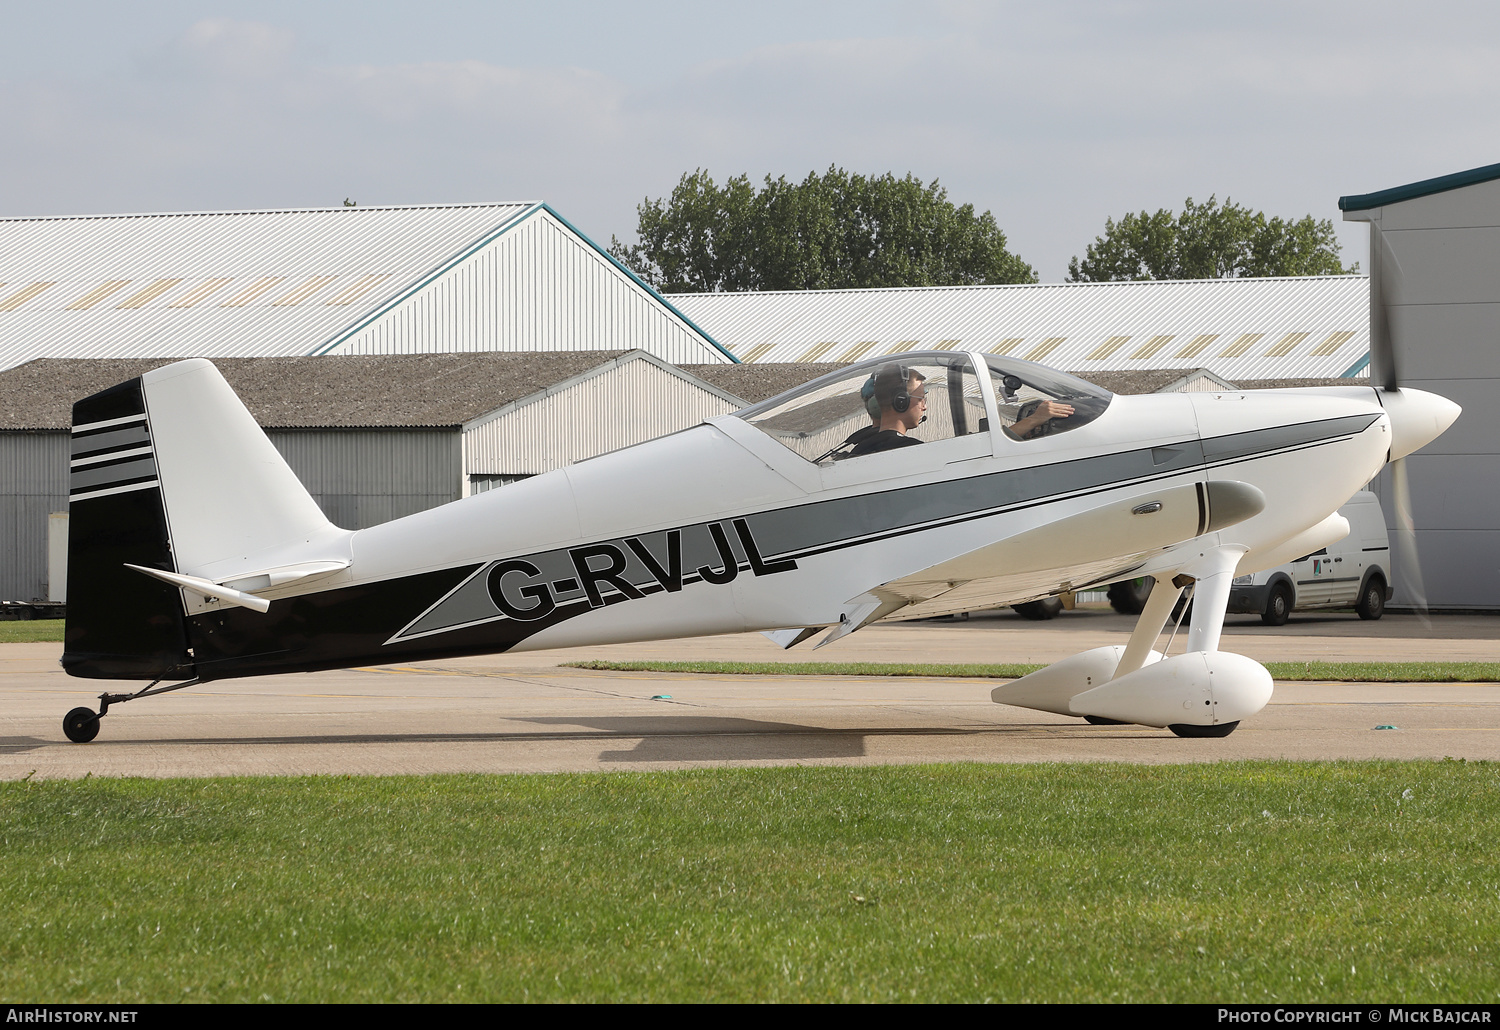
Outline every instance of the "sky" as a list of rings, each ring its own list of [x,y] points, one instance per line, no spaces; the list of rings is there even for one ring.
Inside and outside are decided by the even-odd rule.
[[[1368,264],[1363,226],[1341,222],[1337,199],[1500,161],[1500,5],[1483,3],[1157,2],[830,2],[534,3],[155,0],[147,4],[0,2],[0,216],[326,206],[544,199],[595,241],[633,240],[639,202],[668,195],[682,174],[702,167],[720,181],[733,175],[802,177],[831,167],[941,181],[952,201],[992,212],[1013,250],[1054,283],[1104,228],[1106,218],[1218,196],[1273,215],[1334,220],[1347,262]]]

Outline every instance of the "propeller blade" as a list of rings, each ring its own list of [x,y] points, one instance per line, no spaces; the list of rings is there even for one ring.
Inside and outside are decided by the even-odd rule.
[[[1403,585],[1413,599],[1415,607],[1424,627],[1431,628],[1425,591],[1416,546],[1414,521],[1412,515],[1410,490],[1405,458],[1400,458],[1391,463],[1391,481],[1397,528],[1398,547],[1395,560],[1397,581]]]
[[[1400,273],[1400,267],[1378,223],[1373,220],[1370,224],[1371,293],[1370,362],[1372,384],[1391,392],[1400,388],[1400,380],[1390,327],[1390,291],[1387,284],[1389,277]]]

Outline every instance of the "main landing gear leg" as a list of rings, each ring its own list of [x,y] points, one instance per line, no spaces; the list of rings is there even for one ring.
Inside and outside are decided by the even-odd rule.
[[[1157,576],[1144,607],[1112,678],[1118,678],[1143,668],[1182,591],[1184,584],[1174,580],[1170,581],[1163,576]]]
[[[185,688],[199,683],[200,679],[196,676],[186,681],[163,687],[156,687],[161,680],[154,681],[142,690],[127,694],[104,693],[99,695],[100,709],[97,713],[86,707],[76,708],[68,712],[63,721],[63,730],[69,740],[76,743],[87,743],[97,737],[100,727],[99,721],[107,713],[110,706],[139,698]]]
[[[1170,581],[1161,576],[1156,576],[1132,634],[1111,678],[1116,679],[1143,667],[1173,610],[1186,582],[1191,582],[1185,577],[1180,577],[1175,581]],[[1127,721],[1085,714],[1085,721],[1093,725],[1129,725]]]
[[[1233,577],[1244,551],[1234,547],[1219,547],[1211,550],[1192,566],[1196,581],[1192,614],[1187,646],[1188,651],[1214,652],[1218,650]],[[1229,735],[1239,724],[1235,721],[1211,725],[1173,724],[1168,728],[1179,737],[1223,737]]]
[[[1218,651],[1233,577],[1244,550],[1237,547],[1217,547],[1207,552],[1191,569],[1196,581],[1187,651]]]

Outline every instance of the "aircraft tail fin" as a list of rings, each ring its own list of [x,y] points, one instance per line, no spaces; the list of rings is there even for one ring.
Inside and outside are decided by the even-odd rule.
[[[77,402],[73,413],[65,669],[72,675],[106,678],[186,678],[194,674],[186,615],[227,597],[211,600],[204,589],[277,564],[277,556],[339,532],[328,520],[216,368],[206,360],[194,359],[171,364]]]

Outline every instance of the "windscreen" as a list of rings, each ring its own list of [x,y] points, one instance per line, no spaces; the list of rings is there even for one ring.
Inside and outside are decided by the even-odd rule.
[[[1031,440],[1068,431],[1087,424],[1103,413],[1113,398],[1111,392],[1077,377],[1031,362],[991,355],[986,357],[993,383],[1002,426],[1007,436],[1016,440]]]
[[[916,352],[874,359],[831,374],[738,413],[740,417],[806,459],[819,464],[870,457],[888,451],[988,431],[981,381],[977,381],[971,359],[964,353]]]

